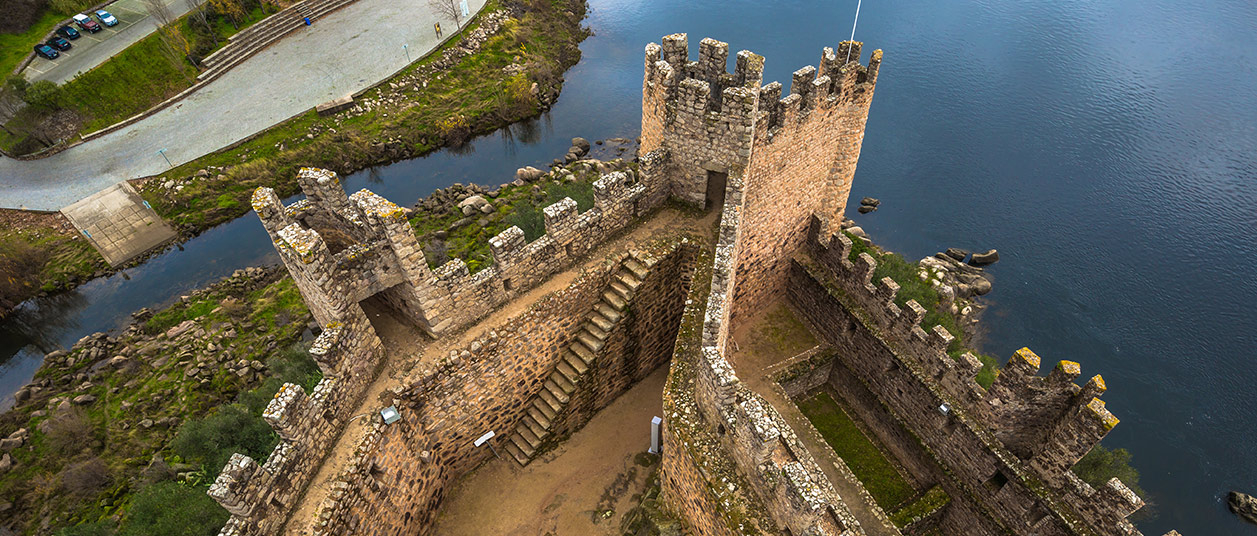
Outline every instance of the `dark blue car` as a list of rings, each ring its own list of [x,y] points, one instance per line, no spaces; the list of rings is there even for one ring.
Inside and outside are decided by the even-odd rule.
[[[72,45],[69,41],[61,37],[55,36],[45,43],[56,50],[63,51],[70,49]]]
[[[68,26],[62,26],[57,29],[56,33],[61,36],[68,39],[73,40],[78,39],[81,35],[74,27]]]
[[[54,59],[59,56],[59,52],[53,48],[45,44],[39,44],[34,47],[35,53],[48,59]]]

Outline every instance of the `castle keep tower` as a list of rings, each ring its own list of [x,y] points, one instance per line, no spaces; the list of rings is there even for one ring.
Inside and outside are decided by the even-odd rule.
[[[810,65],[794,72],[789,93],[783,98],[783,86],[776,82],[761,86],[765,58],[745,50],[738,53],[733,73],[726,72],[728,44],[708,38],[700,42],[698,62],[690,62],[687,35],[675,33],[645,47],[641,152],[664,150],[669,160],[664,172],[672,194],[683,201],[710,207],[723,205],[729,182],[740,184],[742,221],[735,298],[739,305],[732,313],[735,319],[761,306],[765,298],[783,291],[790,253],[802,247],[810,215],[817,214],[837,225],[842,219],[857,163],[882,56],[880,49],[872,52],[867,66],[860,64],[861,42],[842,42],[836,50],[825,47],[818,67]]]

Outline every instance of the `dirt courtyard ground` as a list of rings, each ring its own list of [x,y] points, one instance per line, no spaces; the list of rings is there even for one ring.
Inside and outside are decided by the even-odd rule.
[[[662,414],[662,393],[668,369],[665,364],[599,413],[582,429],[554,450],[522,469],[504,453],[500,459],[492,460],[455,483],[437,519],[434,534],[445,536],[583,536],[620,535],[623,516],[636,506],[653,466],[642,465],[643,454],[649,447],[651,418]]]

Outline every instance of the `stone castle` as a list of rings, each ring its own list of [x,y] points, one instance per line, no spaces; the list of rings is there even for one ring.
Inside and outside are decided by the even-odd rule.
[[[298,177],[306,199],[285,207],[268,187],[257,190],[252,203],[316,320],[324,327],[310,350],[325,375],[311,393],[288,383],[263,412],[282,440],[262,463],[237,453],[208,492],[232,514],[222,536],[290,534],[298,523],[317,535],[433,534],[432,523],[452,483],[494,455],[476,442],[489,429],[498,433],[491,441],[522,465],[551,448],[651,371],[666,364],[660,483],[662,504],[694,535],[987,534],[1081,535],[1140,534],[1126,518],[1144,503],[1116,478],[1096,490],[1069,469],[1118,423],[1099,398],[1106,386],[1098,375],[1078,386],[1079,364],[1064,360],[1040,377],[1040,358],[1028,349],[1017,351],[988,390],[973,380],[981,365],[971,353],[953,359],[946,351],[953,337],[941,327],[920,328],[926,311],[915,300],[896,306],[894,280],[871,280],[877,262],[865,252],[852,260],[850,238],[839,232],[882,59],[879,49],[863,65],[858,41],[823,50],[820,64],[795,71],[787,95],[779,82],[762,85],[764,58],[743,50],[728,73],[728,44],[704,38],[694,62],[684,33],[646,46],[639,165],[604,175],[593,184],[594,207],[581,213],[570,198],[544,208],[545,235],[529,243],[516,226],[490,240],[494,265],[473,274],[461,259],[430,269],[402,208],[366,190],[347,195],[334,172],[305,168]],[[419,363],[399,388],[387,392],[396,415],[387,421],[377,412],[364,427],[351,428],[389,353],[363,307],[383,307],[436,341],[471,327],[642,222],[670,200],[720,213],[715,233],[672,232],[612,253],[602,262],[589,263],[570,284],[531,303],[523,312],[483,329],[475,341],[437,360]],[[923,489],[938,488],[948,497],[901,526],[892,523],[841,461],[829,472],[804,443],[814,432],[800,429],[781,414],[793,398],[823,386],[833,390]],[[822,345],[774,366],[766,382],[732,360],[734,328],[774,302],[786,302]],[[316,509],[295,512],[313,479],[347,429],[354,447]]]

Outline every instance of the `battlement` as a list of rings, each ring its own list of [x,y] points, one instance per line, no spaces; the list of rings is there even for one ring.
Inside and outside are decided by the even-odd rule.
[[[1128,515],[1143,504],[1120,482],[1109,483],[1103,490],[1093,490],[1069,470],[1119,422],[1098,397],[1107,389],[1103,378],[1097,375],[1081,386],[1074,382],[1081,376],[1081,366],[1076,361],[1062,360],[1041,376],[1042,358],[1026,347],[1015,352],[989,389],[983,389],[974,379],[982,364],[970,352],[955,358],[947,354],[952,338],[940,325],[923,331],[924,307],[910,299],[902,307],[894,303],[899,287],[887,277],[874,284],[872,277],[878,262],[866,252],[851,260],[852,241],[843,233],[824,236],[825,222],[813,216],[808,231],[808,251],[795,265],[799,280],[807,277],[821,284],[887,346],[894,358],[890,364],[848,363],[851,370],[905,370],[929,398],[922,406],[948,408],[942,417],[948,427],[962,426],[971,431],[974,443],[967,448],[935,443],[940,463],[960,474],[971,461],[974,445],[992,453],[990,458],[1004,474],[1024,478],[1025,493],[1045,483],[1053,492],[1045,507],[1057,513],[1066,525],[1081,523],[1103,533],[1119,533]],[[849,333],[851,329],[837,326],[830,333]],[[926,443],[945,441],[925,434]],[[871,383],[887,376],[868,376]],[[979,470],[985,481],[988,469]],[[1086,512],[1078,518],[1069,512]],[[947,451],[952,448],[960,449],[954,455]]]

